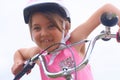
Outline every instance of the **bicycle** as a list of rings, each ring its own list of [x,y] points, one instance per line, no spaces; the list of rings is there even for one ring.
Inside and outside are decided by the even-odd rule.
[[[63,43],[57,43],[50,46],[44,50],[40,53],[36,55],[27,61],[27,62],[24,66],[23,70],[19,73],[17,74],[13,80],[17,80],[21,78],[23,75],[34,67],[35,63],[36,60],[40,60],[41,63],[43,68],[44,72],[48,77],[55,78],[59,77],[64,76],[66,80],[74,80],[71,74],[72,73],[77,71],[85,67],[89,61],[90,59],[91,53],[92,55],[92,51],[94,48],[95,44],[97,40],[101,39],[105,41],[109,41],[112,38],[116,38],[119,42],[120,40],[120,38],[118,34],[111,34],[111,27],[115,26],[118,22],[118,17],[113,13],[106,13],[108,12],[102,14],[100,19],[102,24],[105,26],[105,30],[104,30],[98,35],[91,40],[82,40],[78,42],[68,45],[67,45]],[[49,55],[47,54],[51,54],[49,53],[48,53],[45,51],[55,45],[61,44],[65,46],[59,49],[57,49],[52,52],[51,53],[57,52],[66,48],[68,48],[75,45],[87,43],[88,41],[89,43],[88,48],[87,48],[85,56],[81,63],[78,65],[76,66],[75,64],[73,68],[71,68],[67,66],[62,67],[62,70],[58,72],[53,73],[48,71],[47,68],[46,64],[45,63],[44,56]],[[71,53],[72,54],[73,54],[71,50],[70,49]]]

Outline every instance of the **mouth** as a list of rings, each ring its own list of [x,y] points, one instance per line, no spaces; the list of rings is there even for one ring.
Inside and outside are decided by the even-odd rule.
[[[55,42],[51,39],[44,39],[40,41],[40,42],[43,48],[44,46],[44,48],[48,47],[54,43]]]
[[[50,43],[54,41],[49,39],[45,39],[40,41],[42,43]]]
[[[48,51],[51,51],[57,48],[59,45],[56,44],[56,45],[54,45],[55,43],[54,40],[51,39],[44,39],[44,40],[41,40],[41,46],[44,49],[48,48],[49,46],[50,48],[48,49]],[[53,45],[53,46],[52,46]],[[50,47],[51,46],[51,47]]]

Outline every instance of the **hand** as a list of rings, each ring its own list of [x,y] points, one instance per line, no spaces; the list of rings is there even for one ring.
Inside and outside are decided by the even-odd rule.
[[[15,63],[14,64],[11,69],[11,70],[14,75],[16,75],[23,69],[24,65],[24,61],[18,61]]]
[[[117,42],[120,42],[120,29],[119,29],[116,35]]]

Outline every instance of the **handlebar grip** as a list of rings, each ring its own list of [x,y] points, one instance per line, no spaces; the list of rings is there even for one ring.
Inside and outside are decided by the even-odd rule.
[[[100,19],[102,24],[105,26],[110,27],[115,26],[118,22],[118,18],[116,14],[108,12],[106,12],[102,14]]]
[[[119,42],[120,44],[120,37],[119,32],[117,32],[116,37],[117,42]]]
[[[24,67],[22,71],[19,71],[21,72],[17,74],[13,80],[19,80],[23,75],[34,67],[35,63],[32,62],[31,64],[30,60],[28,60],[26,64],[25,63]]]

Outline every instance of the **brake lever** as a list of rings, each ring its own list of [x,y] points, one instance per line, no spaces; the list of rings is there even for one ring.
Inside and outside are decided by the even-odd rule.
[[[29,59],[26,64],[25,64],[23,69],[17,74],[13,80],[19,80],[23,75],[29,71],[35,66],[35,62],[32,62],[31,59]]]

